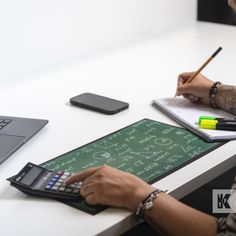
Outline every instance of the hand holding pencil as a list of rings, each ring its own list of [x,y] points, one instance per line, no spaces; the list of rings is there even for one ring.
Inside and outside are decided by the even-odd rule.
[[[192,102],[198,102],[202,104],[209,105],[210,105],[209,98],[209,91],[214,82],[207,78],[201,74],[200,73],[208,64],[218,53],[222,48],[220,46],[213,55],[206,60],[206,61],[197,71],[193,72],[189,72],[180,74],[178,78],[177,90],[176,91],[176,96],[181,96],[181,95]]]
[[[214,82],[207,78],[201,74],[197,75],[195,79],[190,83],[186,83],[187,80],[196,72],[186,72],[188,73],[183,73],[179,75],[178,79],[178,83],[177,87],[176,96],[181,96],[181,95],[192,102],[198,102],[202,104],[209,105],[210,105],[209,98],[209,91]]]

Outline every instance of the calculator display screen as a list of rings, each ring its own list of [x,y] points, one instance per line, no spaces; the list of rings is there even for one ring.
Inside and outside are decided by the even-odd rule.
[[[42,169],[35,166],[33,166],[30,170],[23,178],[20,182],[26,185],[31,185],[38,176],[40,175],[43,170]]]

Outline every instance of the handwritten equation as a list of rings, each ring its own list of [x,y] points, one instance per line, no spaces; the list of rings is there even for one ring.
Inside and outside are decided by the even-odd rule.
[[[51,160],[43,164],[44,167],[55,170],[64,170],[72,172],[76,172],[84,170],[88,168],[103,165],[109,165],[136,175],[148,182],[151,182],[164,174],[166,175],[177,168],[186,164],[193,160],[218,147],[219,143],[208,143],[204,141],[185,129],[147,119],[145,119],[84,146],[78,148],[57,158]]]

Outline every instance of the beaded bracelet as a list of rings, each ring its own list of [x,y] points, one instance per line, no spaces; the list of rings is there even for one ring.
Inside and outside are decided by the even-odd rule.
[[[209,98],[210,104],[213,108],[217,108],[218,107],[215,103],[214,99],[218,88],[222,83],[218,81],[218,82],[213,83],[213,85],[211,87],[209,91]]]
[[[138,216],[142,219],[144,219],[144,216],[145,210],[148,210],[152,208],[154,204],[153,202],[155,198],[157,198],[161,192],[167,192],[167,190],[164,191],[159,189],[157,189],[155,190],[148,195],[138,206],[136,211],[136,215]]]

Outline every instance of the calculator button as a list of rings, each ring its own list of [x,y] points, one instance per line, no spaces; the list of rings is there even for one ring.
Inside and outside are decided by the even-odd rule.
[[[79,193],[81,191],[79,190],[81,189],[77,188],[73,190],[73,193]]]
[[[58,170],[57,175],[61,175],[59,176],[63,175],[64,172],[63,171],[59,171]]]
[[[68,176],[72,174],[69,172],[64,172],[64,175]]]
[[[82,182],[80,182],[76,184],[77,189],[78,188],[81,188],[82,184]]]
[[[68,177],[63,175],[63,177],[62,175],[60,179],[64,180],[68,178]]]
[[[61,185],[59,182],[56,182],[54,186],[58,186],[57,187]]]
[[[64,187],[59,187],[59,189],[57,190],[61,191],[65,191],[66,188]]]
[[[74,190],[72,188],[68,187],[65,192],[72,192]]]
[[[52,185],[48,185],[44,188],[47,190],[50,190],[52,187]]]
[[[76,184],[70,184],[69,186],[73,188],[77,187],[76,186]]]
[[[50,189],[54,191],[58,190],[58,186],[54,186]]]
[[[48,182],[48,185],[54,185],[54,183],[55,182],[52,181]]]

